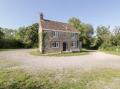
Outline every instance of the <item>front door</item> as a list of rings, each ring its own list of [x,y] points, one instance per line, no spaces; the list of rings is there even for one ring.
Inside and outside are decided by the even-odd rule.
[[[63,42],[63,51],[66,51],[66,42]]]

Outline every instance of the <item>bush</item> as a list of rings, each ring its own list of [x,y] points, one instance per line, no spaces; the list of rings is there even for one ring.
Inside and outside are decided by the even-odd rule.
[[[0,39],[0,48],[4,49],[15,48],[24,48],[24,45],[21,41],[13,39]]]
[[[108,51],[120,52],[120,46],[114,46],[102,45],[99,49],[99,50]]]

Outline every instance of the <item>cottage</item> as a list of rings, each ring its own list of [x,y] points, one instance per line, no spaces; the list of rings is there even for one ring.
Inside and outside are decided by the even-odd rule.
[[[43,14],[40,14],[39,32],[39,48],[40,52],[60,52],[65,51],[67,52],[80,51],[79,33],[80,33],[79,31],[72,26],[66,23],[59,22],[57,21],[47,20],[43,18]]]

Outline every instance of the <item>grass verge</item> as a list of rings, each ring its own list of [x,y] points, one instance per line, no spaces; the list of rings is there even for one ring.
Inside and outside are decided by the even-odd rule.
[[[79,51],[81,52],[69,52],[55,53],[50,53],[42,54],[37,50],[33,50],[29,53],[36,56],[57,56],[55,57],[59,56],[57,57],[62,56],[77,56],[89,54],[90,51],[84,50]]]
[[[17,49],[0,49],[0,51],[8,51],[15,50]]]
[[[106,53],[114,54],[115,55],[119,55],[120,57],[120,52],[112,51],[106,51]]]
[[[117,51],[109,51],[99,50],[108,54],[111,54],[120,56],[120,50],[119,52]]]

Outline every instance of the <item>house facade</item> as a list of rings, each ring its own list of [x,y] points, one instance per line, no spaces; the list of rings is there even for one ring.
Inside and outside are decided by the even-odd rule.
[[[40,15],[39,31],[39,48],[40,52],[46,52],[44,53],[51,52],[61,52],[65,51],[67,52],[80,51],[81,45],[81,43],[79,41],[79,34],[80,32],[72,26],[66,23],[59,22],[57,21],[47,20],[43,18],[43,14]]]

